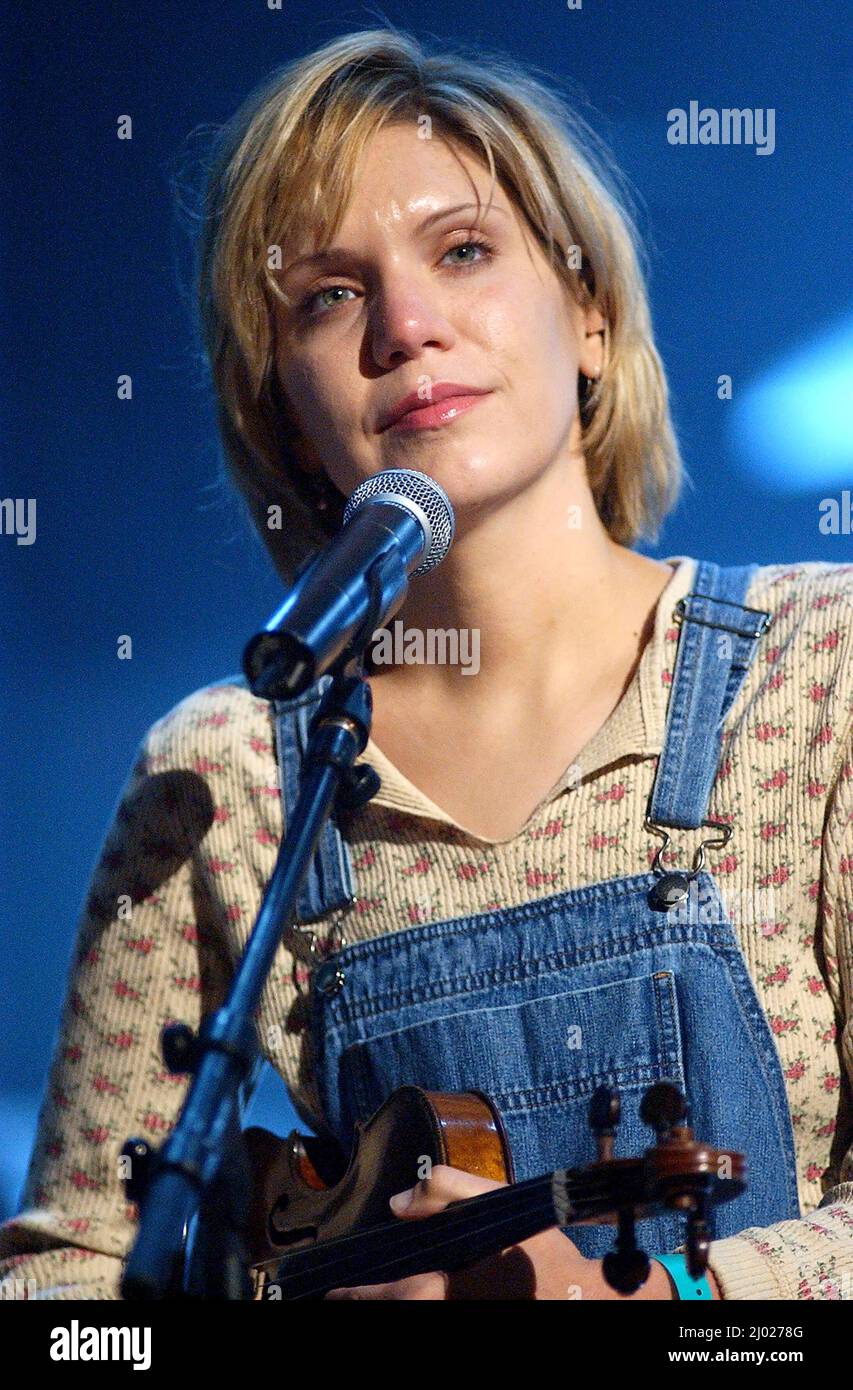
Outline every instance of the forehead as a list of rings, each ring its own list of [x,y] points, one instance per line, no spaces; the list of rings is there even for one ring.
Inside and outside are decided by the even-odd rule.
[[[516,216],[513,204],[497,178],[493,179],[484,157],[435,132],[424,138],[420,127],[410,123],[393,123],[373,133],[367,140],[353,166],[345,197],[330,198],[322,187],[322,177],[315,181],[313,203],[319,214],[313,219],[306,214],[300,220],[299,234],[290,245],[295,254],[289,265],[329,245],[333,237],[337,244],[376,231],[428,230],[446,212],[463,210],[471,223],[493,213],[505,219]]]
[[[499,205],[508,206],[508,201],[496,178],[494,182],[483,157],[430,128],[407,123],[388,125],[375,132],[367,141],[355,168],[349,214],[354,204],[368,202],[406,205],[423,204],[423,209],[446,193],[488,200],[490,196]]]

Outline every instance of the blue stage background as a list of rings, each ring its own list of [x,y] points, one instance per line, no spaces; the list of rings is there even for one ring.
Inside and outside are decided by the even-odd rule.
[[[242,646],[280,599],[280,587],[257,540],[217,487],[219,456],[213,413],[185,294],[190,253],[174,207],[173,176],[185,164],[187,135],[201,125],[222,122],[271,69],[343,32],[389,22],[422,38],[498,49],[571,82],[585,103],[583,113],[610,145],[641,198],[641,230],[652,239],[651,292],[657,338],[671,384],[674,416],[691,480],[652,553],[704,555],[724,563],[853,559],[853,535],[820,530],[821,502],[853,490],[853,298],[850,267],[849,14],[841,3],[636,4],[631,0],[523,7],[486,3],[336,7],[296,0],[274,10],[261,0],[189,1],[121,8],[75,3],[46,10],[24,5],[6,18],[6,129],[3,153],[3,497],[37,499],[37,543],[1,535],[3,988],[0,1003],[0,1217],[15,1211],[45,1079],[78,915],[99,847],[139,741],[150,724],[191,691],[239,668]],[[668,144],[667,111],[699,105],[776,110],[775,150]],[[269,1076],[252,1117],[285,1133],[293,1119]],[[116,400],[116,377],[132,374],[133,401]],[[133,636],[133,660],[116,660],[117,635]],[[132,114],[133,140],[116,139],[116,121]],[[732,400],[719,400],[717,381],[732,376]]]

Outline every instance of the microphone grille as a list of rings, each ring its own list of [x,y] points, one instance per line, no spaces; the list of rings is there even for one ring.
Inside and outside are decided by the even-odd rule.
[[[401,469],[386,469],[368,478],[355,489],[348,500],[341,524],[346,527],[355,512],[364,504],[379,501],[398,504],[415,516],[423,525],[426,537],[424,557],[412,572],[410,579],[425,573],[440,563],[449,550],[455,532],[455,518],[451,502],[443,488],[427,475],[417,470]]]

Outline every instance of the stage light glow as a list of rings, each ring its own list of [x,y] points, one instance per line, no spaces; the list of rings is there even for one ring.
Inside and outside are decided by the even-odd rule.
[[[760,484],[782,491],[802,491],[853,483],[853,314],[810,344],[799,348],[739,393],[735,390],[729,422],[729,444],[739,463]]]

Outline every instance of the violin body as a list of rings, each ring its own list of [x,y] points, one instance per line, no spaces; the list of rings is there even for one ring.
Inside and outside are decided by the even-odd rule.
[[[247,1234],[257,1298],[287,1252],[383,1225],[394,1219],[388,1204],[390,1196],[413,1186],[437,1164],[444,1164],[504,1183],[514,1182],[512,1157],[499,1114],[486,1094],[474,1091],[454,1093],[429,1092],[413,1085],[396,1089],[369,1120],[356,1124],[353,1148],[347,1161],[336,1147],[293,1131],[283,1141],[261,1127],[248,1127],[243,1133],[249,1157],[253,1194]]]

